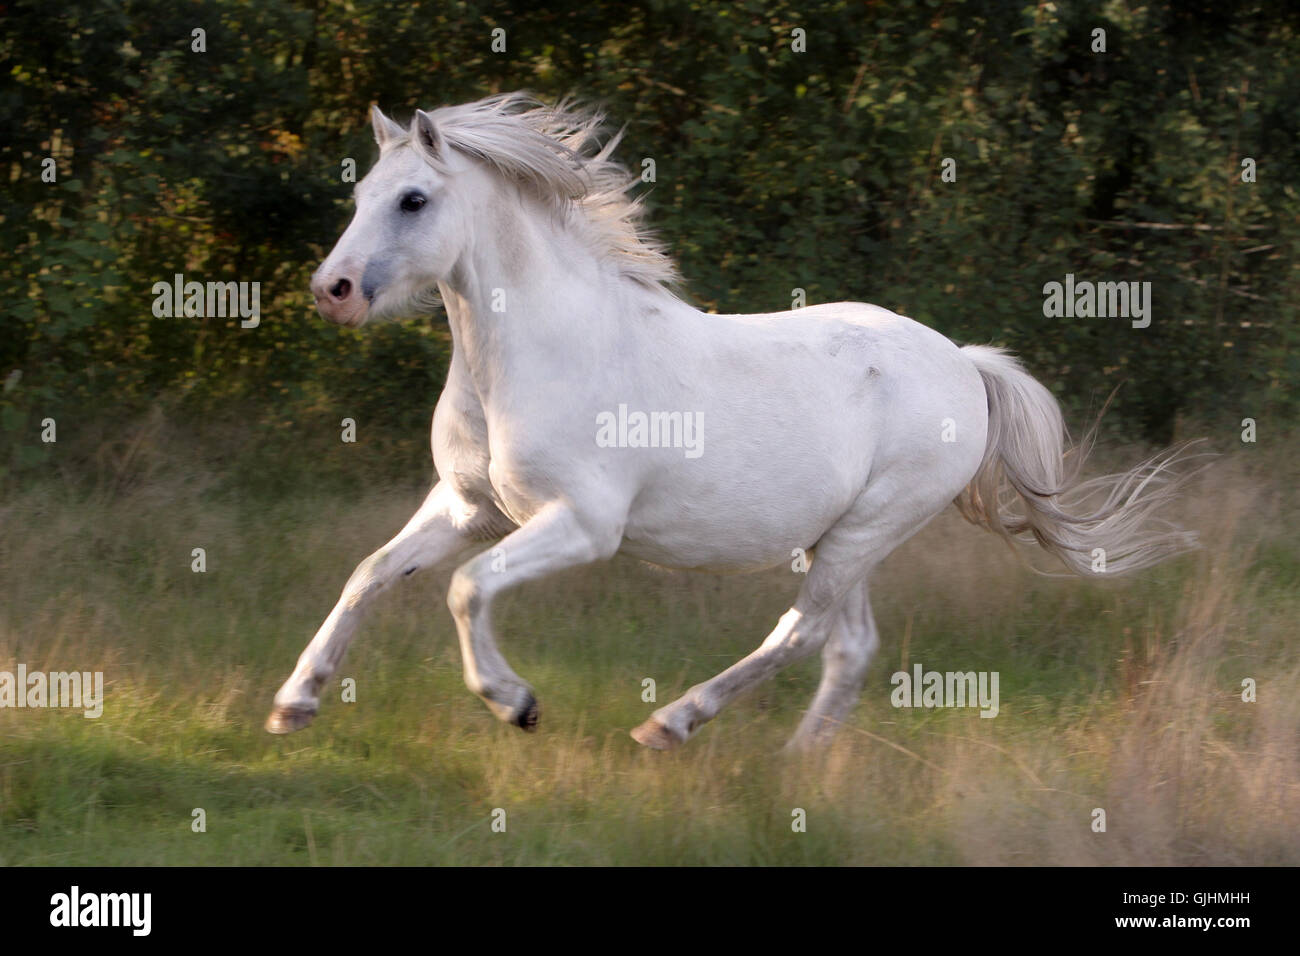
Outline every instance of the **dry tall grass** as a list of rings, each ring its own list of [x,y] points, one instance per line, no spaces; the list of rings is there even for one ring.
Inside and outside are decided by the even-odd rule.
[[[679,753],[643,752],[626,735],[653,705],[641,701],[641,678],[656,678],[659,704],[755,647],[792,597],[799,579],[787,571],[728,578],[664,572],[621,560],[529,586],[506,600],[499,618],[503,650],[540,691],[544,726],[534,737],[497,725],[461,684],[454,635],[443,602],[446,573],[429,573],[392,595],[363,632],[344,666],[363,691],[357,706],[328,701],[313,729],[281,741],[258,730],[272,693],[356,562],[400,525],[421,496],[418,485],[243,495],[229,485],[222,462],[185,457],[191,446],[159,424],[103,461],[105,480],[73,487],[54,480],[10,494],[0,505],[0,668],[104,669],[109,686],[105,718],[0,710],[0,862],[542,862],[621,863],[1223,864],[1300,863],[1300,667],[1294,654],[1298,568],[1293,464],[1283,448],[1251,464],[1251,450],[1227,455],[1186,494],[1178,519],[1201,532],[1204,551],[1126,582],[1041,580],[998,541],[945,513],[880,569],[872,591],[884,643],[852,722],[825,754],[794,760],[776,755],[815,687],[816,662],[799,665],[733,706]],[[917,662],[936,670],[1000,670],[1001,715],[988,721],[973,711],[892,709],[888,674]],[[226,807],[225,836],[193,842],[175,816],[196,805]],[[493,807],[509,809],[513,841],[494,840],[485,823]],[[207,546],[209,574],[190,573],[189,552]],[[1241,701],[1243,678],[1258,682],[1258,702]],[[808,812],[807,834],[790,829],[795,808]],[[1106,832],[1093,832],[1093,809],[1106,811]]]

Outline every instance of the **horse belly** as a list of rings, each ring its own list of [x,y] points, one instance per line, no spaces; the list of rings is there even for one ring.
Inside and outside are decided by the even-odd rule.
[[[649,487],[636,500],[627,520],[621,551],[639,559],[674,568],[719,571],[751,571],[791,562],[799,551],[807,551],[852,504],[864,481],[851,479],[827,463],[820,476],[772,476],[745,479],[753,471],[737,470],[730,481],[722,485],[694,486],[692,482]]]

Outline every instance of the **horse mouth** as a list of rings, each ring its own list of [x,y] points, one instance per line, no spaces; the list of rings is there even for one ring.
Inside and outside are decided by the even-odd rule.
[[[331,304],[327,300],[317,299],[316,304],[317,311],[325,320],[342,327],[351,328],[357,328],[364,324],[369,314],[369,301],[364,299],[359,308],[341,309],[335,304]]]

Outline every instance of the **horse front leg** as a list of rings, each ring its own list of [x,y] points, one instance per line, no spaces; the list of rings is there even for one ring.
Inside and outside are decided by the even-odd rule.
[[[489,618],[494,597],[514,586],[566,568],[613,556],[621,542],[622,524],[579,515],[567,505],[556,503],[547,506],[489,551],[469,560],[454,572],[448,594],[448,604],[457,626],[463,658],[465,682],[499,719],[527,730],[535,729],[540,713],[531,686],[514,672],[497,648]]]
[[[362,561],[348,580],[335,607],[301,655],[292,674],[276,694],[265,728],[272,733],[285,734],[308,726],[318,710],[320,689],[337,669],[362,618],[374,599],[393,582],[456,555],[482,535],[480,511],[462,500],[445,481],[437,483],[420,508],[393,539]]]

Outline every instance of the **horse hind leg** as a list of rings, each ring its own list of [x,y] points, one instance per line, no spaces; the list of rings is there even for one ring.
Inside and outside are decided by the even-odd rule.
[[[855,589],[861,589],[861,600],[866,604],[865,578],[876,565],[949,503],[956,492],[946,483],[917,483],[910,471],[890,478],[883,476],[864,490],[852,508],[816,543],[815,557],[796,601],[759,648],[717,676],[689,689],[677,700],[657,710],[631,734],[641,744],[656,749],[668,749],[684,742],[704,723],[717,715],[731,700],[799,658],[823,647],[830,637],[845,598]],[[837,711],[844,707],[845,691],[841,688],[854,668],[847,665],[843,674],[837,673],[834,687],[816,701]],[[846,644],[832,652],[835,658],[852,654]]]
[[[828,742],[847,719],[857,701],[870,664],[879,645],[879,636],[870,606],[868,585],[864,579],[861,585],[850,590],[845,597],[822,653],[823,663],[822,674],[818,689],[810,707],[787,746],[790,751],[810,749]]]
[[[669,750],[684,742],[702,725],[713,718],[735,697],[770,677],[789,664],[821,647],[829,637],[833,618],[827,613],[804,613],[797,603],[781,619],[759,648],[715,677],[691,688],[677,700],[658,710],[630,733],[637,742],[652,749]]]
[[[858,543],[838,524],[819,541],[815,558],[793,607],[782,616],[776,627],[755,651],[709,680],[692,687],[677,700],[655,711],[647,720],[631,732],[634,739],[648,748],[666,750],[684,742],[704,723],[712,719],[737,696],[770,677],[789,664],[821,648],[830,637],[843,599],[865,574],[870,560],[851,553]]]

